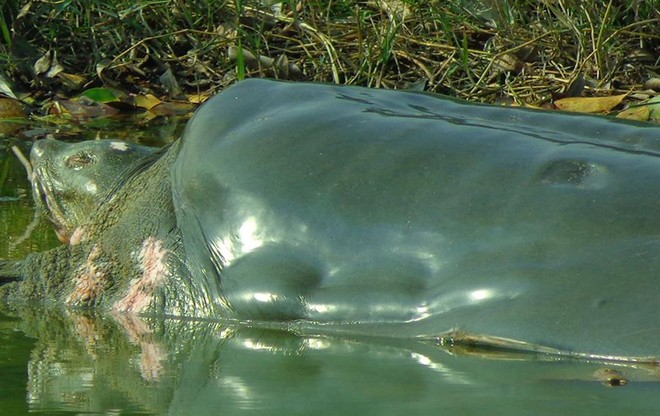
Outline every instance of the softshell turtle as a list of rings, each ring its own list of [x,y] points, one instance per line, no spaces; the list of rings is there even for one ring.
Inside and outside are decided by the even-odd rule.
[[[381,336],[449,338],[576,355],[654,360],[660,356],[659,278],[660,260],[660,128],[597,117],[469,104],[435,95],[317,84],[248,80],[236,84],[204,104],[188,124],[181,140],[128,166],[89,217],[77,223],[71,244],[2,264],[4,297],[9,301],[29,299],[78,307],[95,307],[118,312],[258,321],[299,331],[348,331]],[[59,151],[33,157],[36,173],[42,160],[58,157]]]

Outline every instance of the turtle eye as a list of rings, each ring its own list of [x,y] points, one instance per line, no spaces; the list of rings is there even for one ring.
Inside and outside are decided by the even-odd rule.
[[[73,155],[66,159],[65,164],[68,168],[78,170],[93,164],[96,162],[96,156],[88,152],[82,151]]]

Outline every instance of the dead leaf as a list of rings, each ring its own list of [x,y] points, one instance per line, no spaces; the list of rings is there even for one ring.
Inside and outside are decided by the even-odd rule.
[[[9,82],[4,76],[1,72],[0,75],[0,93],[1,93],[7,96],[15,99],[17,98],[13,91],[11,86]]]
[[[147,110],[150,110],[157,105],[161,104],[161,100],[151,94],[147,94],[143,95],[136,95],[131,97],[133,103],[136,107],[143,108]]]
[[[207,93],[202,93],[198,94],[190,94],[186,96],[189,102],[193,104],[200,104],[204,102],[214,95],[215,94]]]
[[[44,75],[48,78],[53,78],[65,69],[60,65],[57,59],[57,52],[53,50],[49,50],[40,58],[35,62],[34,66],[34,70],[37,75]]]
[[[150,109],[150,112],[157,115],[171,116],[172,115],[184,115],[192,112],[196,107],[190,103],[180,102],[176,102],[162,102]]]
[[[23,106],[21,102],[17,100],[9,98],[0,98],[0,119],[11,118],[21,118],[25,117],[25,114]]]
[[[409,6],[406,2],[399,0],[376,0],[374,3],[378,8],[387,13],[390,19],[397,22],[403,22],[411,15],[411,11]]]
[[[114,108],[105,104],[94,102],[88,99],[83,101],[81,96],[78,101],[68,100],[63,100],[56,102],[56,106],[51,107],[51,112],[62,115],[67,114],[76,119],[84,119],[110,117],[119,111]]]
[[[63,72],[57,73],[57,77],[62,83],[62,85],[70,90],[76,91],[82,88],[87,81],[86,79],[80,76]]]
[[[649,107],[650,111],[650,121],[657,122],[655,123],[660,123],[660,95],[649,100],[646,104]]]
[[[280,79],[298,79],[302,77],[303,73],[296,63],[289,62],[288,58],[285,54],[280,55],[276,58],[256,54],[245,48],[241,49],[246,68],[253,70],[258,70],[262,73],[272,77],[274,75]],[[234,46],[228,46],[228,58],[233,61],[238,61],[239,49]]]
[[[16,20],[19,20],[26,16],[29,12],[32,5],[32,1],[28,1],[21,9],[16,17]]]
[[[512,54],[504,54],[494,59],[493,65],[493,69],[498,72],[508,72],[519,73],[523,69],[524,65],[522,61],[516,56]]]
[[[272,67],[274,63],[274,59],[266,56],[260,55],[256,55],[247,48],[242,48],[242,52],[244,61],[246,66],[251,69],[263,69]],[[231,45],[228,48],[228,58],[233,61],[235,61],[238,59],[239,49]]]
[[[110,60],[105,59],[100,61],[100,62],[96,64],[96,73],[98,77],[102,80],[104,79],[103,75],[103,71],[112,63]]]
[[[622,119],[642,121],[648,121],[650,117],[651,111],[647,105],[631,107],[618,113],[616,117]]]
[[[608,112],[621,103],[621,101],[629,94],[621,94],[621,95],[601,97],[570,97],[557,100],[554,103],[557,108],[561,110],[568,111],[586,113],[601,113]]]
[[[649,78],[643,85],[643,89],[648,90],[652,90],[660,92],[660,78]]]
[[[25,119],[25,115],[22,103],[20,101],[9,98],[0,97],[0,135],[13,135],[26,126],[21,119]]]

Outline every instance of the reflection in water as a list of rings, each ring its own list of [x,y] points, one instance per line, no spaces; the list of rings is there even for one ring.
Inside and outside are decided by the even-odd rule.
[[[26,253],[33,251],[40,251],[52,247],[58,243],[52,228],[45,219],[35,219],[32,207],[31,188],[24,168],[10,150],[12,144],[7,141],[0,141],[0,233],[3,237],[0,246],[0,258],[10,258],[15,259],[24,257]],[[23,148],[24,153],[27,153],[28,148]]]
[[[614,414],[633,409],[644,410],[660,404],[656,389],[659,376],[655,368],[641,366],[615,367],[598,362],[589,363],[491,351],[464,350],[411,340],[339,338],[319,336],[300,336],[272,330],[237,326],[228,323],[165,319],[149,319],[118,314],[98,315],[72,311],[28,308],[3,312],[19,318],[12,320],[4,314],[0,320],[0,335],[11,344],[27,336],[35,340],[26,366],[28,378],[25,400],[29,410],[40,412],[66,411],[99,414],[137,413],[187,415],[231,414],[249,410],[271,415],[312,414],[397,414],[461,410],[459,414],[552,414],[570,409],[570,414]],[[621,388],[605,387],[598,374],[617,374],[631,381]],[[10,364],[3,356],[2,371]]]

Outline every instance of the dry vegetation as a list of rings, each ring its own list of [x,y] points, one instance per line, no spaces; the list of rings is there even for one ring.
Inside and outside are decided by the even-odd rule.
[[[150,93],[160,97],[183,97],[187,94],[211,94],[240,78],[258,76],[352,84],[376,87],[423,89],[477,101],[514,101],[520,104],[541,104],[563,96],[609,95],[633,92],[633,100],[653,97],[660,88],[656,83],[660,69],[660,13],[654,0],[381,0],[359,1],[332,0],[268,1],[158,0],[146,1],[106,0],[6,1],[2,9],[0,63],[15,90],[25,91],[38,102],[48,101],[55,94],[72,97],[93,86],[107,86],[134,93]]]

